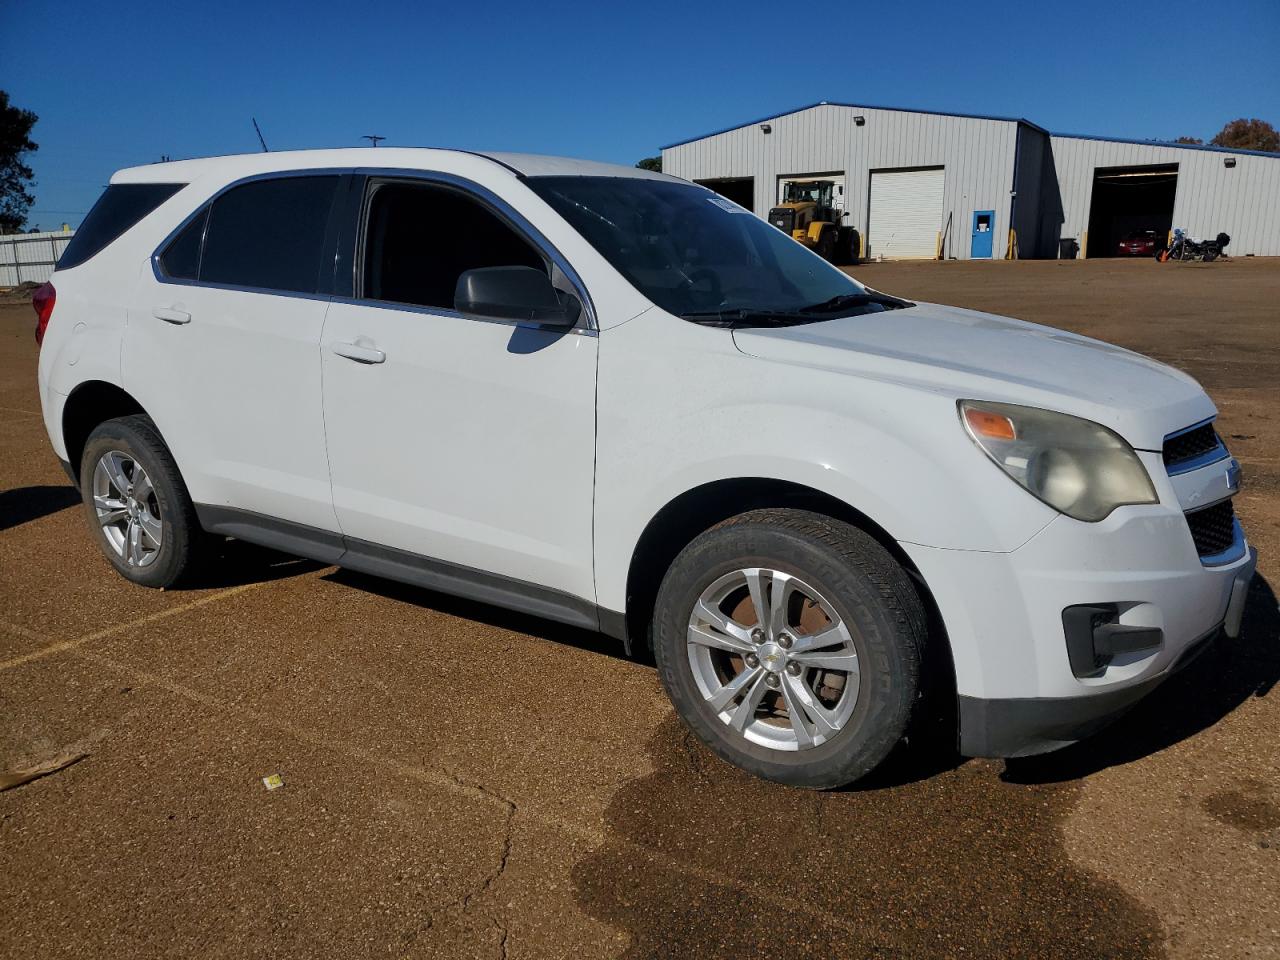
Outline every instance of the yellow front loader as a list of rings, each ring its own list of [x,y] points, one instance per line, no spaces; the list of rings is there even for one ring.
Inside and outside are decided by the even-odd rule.
[[[838,263],[855,263],[859,254],[857,230],[841,225],[842,212],[834,204],[834,180],[807,180],[803,181],[786,181],[784,190],[783,202],[770,210],[768,221],[803,245],[812,249],[829,262]]]

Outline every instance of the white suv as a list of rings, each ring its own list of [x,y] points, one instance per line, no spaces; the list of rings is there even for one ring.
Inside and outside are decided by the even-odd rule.
[[[952,307],[911,303],[867,289],[747,211],[700,186],[640,170],[547,157],[386,148],[249,155],[154,165],[117,172],[37,298],[40,394],[51,443],[81,491],[96,540],[123,577],[156,588],[178,582],[214,536],[229,536],[599,631],[654,652],[662,681],[684,721],[719,755],[761,776],[810,788],[840,785],[868,773],[901,741],[931,686],[954,692],[962,754],[1005,757],[1054,749],[1094,731],[1185,663],[1219,631],[1236,634],[1255,557],[1231,511],[1240,472],[1214,430],[1215,407],[1192,378],[1140,355],[1057,330]]]

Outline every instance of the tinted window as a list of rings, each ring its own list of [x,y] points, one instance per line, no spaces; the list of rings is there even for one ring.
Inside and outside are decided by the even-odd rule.
[[[109,186],[86,216],[65,249],[57,264],[58,270],[76,266],[90,259],[182,188],[185,184],[115,184]]]
[[[456,190],[421,184],[387,183],[375,185],[369,206],[363,267],[364,297],[403,304],[453,309],[455,286],[461,273],[472,268],[519,265],[545,270],[546,264],[535,248],[490,210]]]
[[[169,245],[160,258],[161,268],[167,276],[177,279],[196,280],[199,274],[200,257],[208,211],[205,207],[182,231]]]
[[[199,272],[200,281],[294,292],[315,292],[320,269],[326,224],[339,176],[282,177],[252,182],[235,187],[216,199],[210,208]]]

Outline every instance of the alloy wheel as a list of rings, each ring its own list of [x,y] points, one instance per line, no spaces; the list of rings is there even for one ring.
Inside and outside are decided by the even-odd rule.
[[[831,603],[803,580],[781,571],[764,568],[743,568],[719,577],[703,591],[693,609],[687,631],[687,657],[699,691],[720,720],[752,742],[772,749],[795,751],[813,748],[832,739],[848,723],[858,699],[860,680],[858,657],[851,633]]]
[[[155,490],[145,470],[130,454],[113,449],[100,457],[94,469],[92,489],[94,509],[108,544],[130,567],[146,567],[155,561],[163,544],[165,528]]]

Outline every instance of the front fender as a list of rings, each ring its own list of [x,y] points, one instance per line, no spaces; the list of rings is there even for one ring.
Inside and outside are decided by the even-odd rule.
[[[662,508],[685,492],[723,479],[760,478],[803,485],[851,505],[900,541],[942,548],[1007,552],[1019,547],[1054,518],[1055,512],[1016,487],[972,444],[959,422],[953,397],[887,382],[771,362],[740,353],[727,330],[698,326],[654,310],[601,336],[599,385],[595,535],[598,603],[611,610],[625,610],[627,572],[641,533]]]

